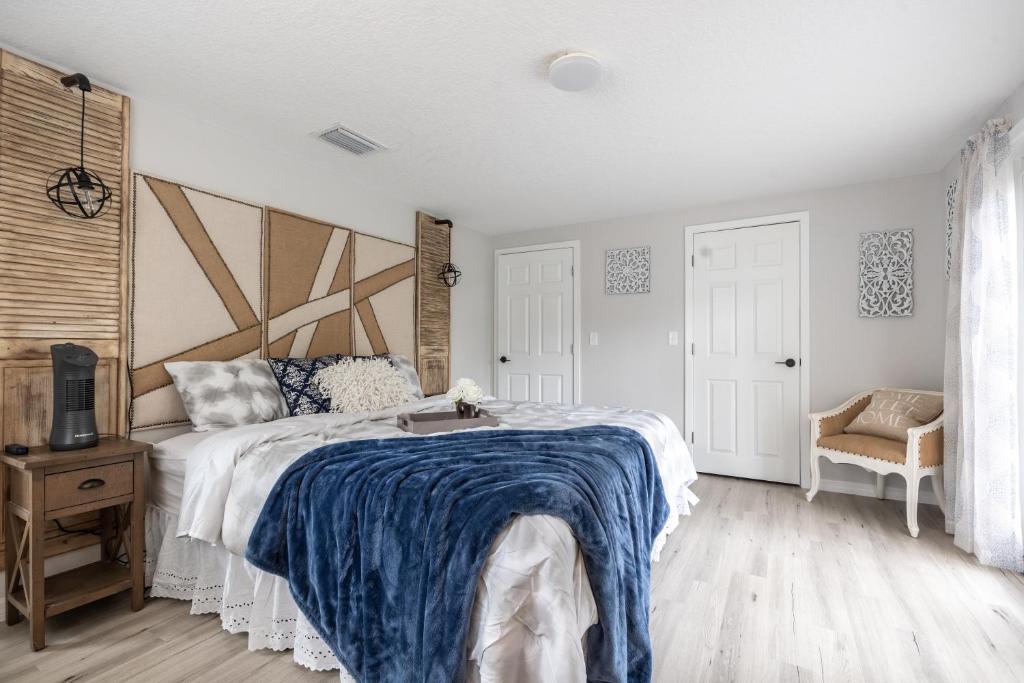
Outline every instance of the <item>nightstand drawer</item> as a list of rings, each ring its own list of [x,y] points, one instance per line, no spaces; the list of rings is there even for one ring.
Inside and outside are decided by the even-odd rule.
[[[50,511],[89,503],[119,496],[133,494],[133,462],[123,462],[108,465],[86,468],[45,476],[45,495],[44,510]]]

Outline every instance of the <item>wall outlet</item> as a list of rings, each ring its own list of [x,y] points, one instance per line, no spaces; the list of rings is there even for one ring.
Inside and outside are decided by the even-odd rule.
[[[678,346],[679,342],[679,336],[678,331],[668,331],[668,346]]]
[[[595,347],[599,345],[599,336],[597,332],[591,332],[589,335],[589,345]]]

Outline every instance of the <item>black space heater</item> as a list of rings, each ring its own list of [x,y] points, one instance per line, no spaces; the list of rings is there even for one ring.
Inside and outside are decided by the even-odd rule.
[[[49,447],[55,451],[71,450],[97,446],[98,440],[95,412],[95,371],[98,359],[96,353],[87,347],[66,343],[51,346],[53,373],[53,413]]]

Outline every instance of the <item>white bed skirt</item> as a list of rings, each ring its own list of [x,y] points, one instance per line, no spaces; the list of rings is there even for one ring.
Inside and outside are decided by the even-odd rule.
[[[253,567],[245,559],[232,554],[226,548],[175,536],[177,517],[151,505],[146,508],[146,584],[151,587],[150,596],[192,601],[191,614],[219,613],[223,629],[231,633],[248,633],[248,650],[270,649],[276,651],[292,650],[294,662],[315,671],[338,670],[342,681],[356,683],[339,665],[338,660],[298,609],[285,580]]]

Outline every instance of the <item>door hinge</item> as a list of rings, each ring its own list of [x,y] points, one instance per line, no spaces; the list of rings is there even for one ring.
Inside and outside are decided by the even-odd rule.
[[[570,268],[570,272],[571,276],[574,276],[574,265],[571,265]]]
[[[695,266],[695,255],[693,254],[691,254],[691,266]]]
[[[695,343],[691,343],[691,355],[695,355]]]
[[[574,355],[574,345],[572,342],[570,345],[570,355]]]
[[[694,432],[691,432],[691,443],[692,445],[695,441],[694,440]]]

